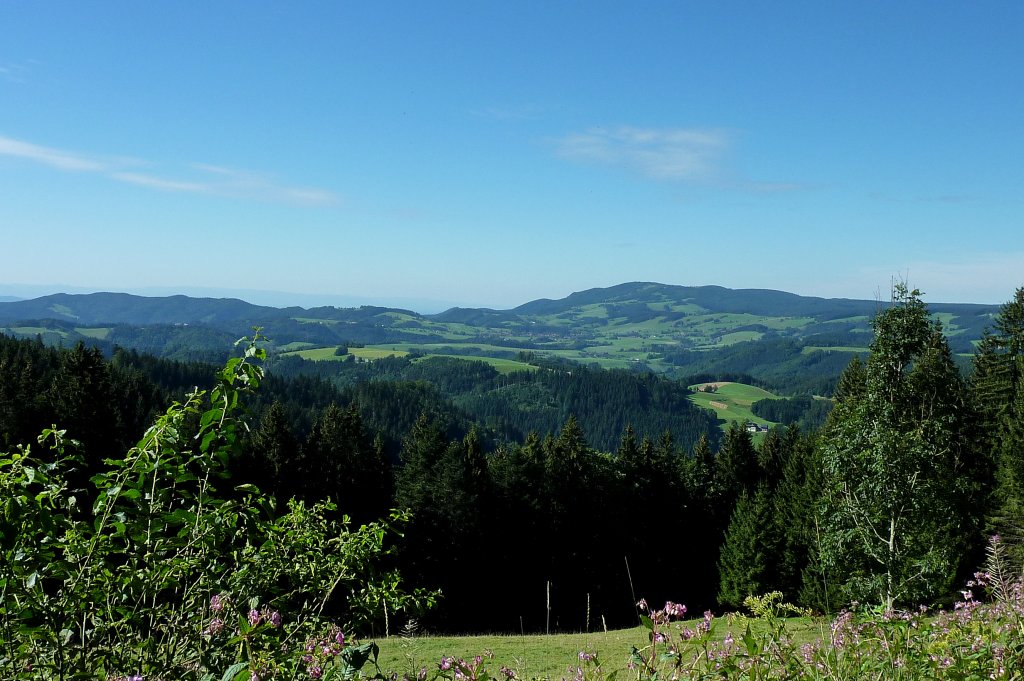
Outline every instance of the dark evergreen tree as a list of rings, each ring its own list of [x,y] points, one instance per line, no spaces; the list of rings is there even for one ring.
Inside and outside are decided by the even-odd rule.
[[[718,451],[715,462],[714,495],[719,501],[720,526],[723,530],[729,519],[735,504],[742,492],[753,493],[761,475],[757,453],[750,434],[742,424],[734,420],[727,431],[722,448]]]
[[[251,438],[243,462],[243,468],[247,469],[255,482],[263,489],[274,492],[282,499],[300,495],[306,486],[302,477],[299,444],[290,427],[283,405],[276,400],[265,412]]]
[[[720,575],[718,597],[720,604],[726,607],[740,608],[746,596],[759,595],[774,590],[776,583],[775,563],[778,544],[773,517],[773,507],[770,490],[763,484],[758,486],[752,495],[744,490],[737,501],[725,535],[718,562]]]
[[[1017,289],[1012,300],[1003,306],[992,328],[986,332],[978,346],[971,382],[972,398],[982,417],[981,435],[987,451],[991,452],[994,459],[996,482],[988,524],[990,531],[1001,535],[1011,558],[1019,566],[1024,565],[1024,287]]]
[[[355,523],[362,524],[382,516],[388,509],[391,490],[391,469],[371,440],[363,424],[358,407],[354,403],[343,409],[331,403],[321,414],[314,424],[303,450],[303,458],[310,470],[307,491],[314,498],[330,498],[337,504],[339,512],[350,516]]]

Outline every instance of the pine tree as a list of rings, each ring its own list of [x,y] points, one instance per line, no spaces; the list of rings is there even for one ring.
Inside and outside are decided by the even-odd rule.
[[[971,386],[972,398],[982,417],[982,438],[994,460],[995,476],[995,492],[987,523],[989,531],[1000,534],[1011,558],[1018,566],[1024,565],[1024,287],[1017,289],[1013,299],[1004,305],[995,321],[994,328],[986,332],[980,343],[975,358]]]
[[[744,490],[737,501],[726,532],[718,563],[720,576],[718,598],[721,605],[733,608],[739,608],[747,596],[758,595],[775,589],[776,581],[774,563],[778,542],[772,521],[773,509],[770,493],[766,485],[759,485],[753,495]]]
[[[277,492],[282,499],[297,495],[302,486],[297,473],[297,467],[301,466],[299,445],[289,425],[286,413],[282,404],[278,401],[274,401],[264,414],[250,441],[245,461],[251,467],[247,474],[252,476],[260,487],[268,491]]]

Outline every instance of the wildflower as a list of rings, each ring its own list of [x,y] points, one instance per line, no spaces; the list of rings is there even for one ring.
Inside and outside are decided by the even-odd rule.
[[[219,618],[213,618],[209,623],[203,633],[208,635],[213,636],[217,634],[222,630],[224,626],[224,622]]]
[[[248,614],[248,620],[250,624],[254,627],[259,625],[262,620],[261,613],[255,609],[251,609]]]
[[[670,617],[680,618],[684,617],[687,610],[685,605],[674,603],[670,601],[667,601],[664,608],[665,613]]]
[[[280,614],[277,610],[270,613],[270,614],[268,619],[271,627],[276,628],[281,626],[282,619]]]
[[[702,623],[698,625],[698,630],[702,633],[707,633],[710,631],[713,615],[711,611],[707,610],[704,614],[704,619]]]
[[[318,665],[309,668],[308,672],[311,678],[316,679],[320,679],[323,673],[322,668]]]
[[[637,607],[642,611],[648,611],[649,607],[645,598],[641,598],[639,602],[637,603]]]
[[[443,656],[439,665],[440,671],[447,671],[451,669],[454,661],[454,658]]]
[[[210,600],[210,610],[214,612],[219,612],[223,610],[224,604],[223,599],[221,595],[217,594],[212,596]]]

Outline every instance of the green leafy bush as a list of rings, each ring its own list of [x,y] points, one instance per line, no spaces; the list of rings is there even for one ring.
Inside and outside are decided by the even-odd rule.
[[[107,459],[105,470],[91,478],[94,489],[73,489],[69,481],[83,464],[66,432],[54,426],[41,434],[38,449],[26,445],[0,458],[0,677],[7,679],[141,679],[347,678],[376,655],[373,645],[355,646],[326,615],[338,612],[349,631],[373,619],[432,605],[433,593],[405,593],[397,573],[374,574],[374,566],[407,518],[403,513],[353,529],[346,518],[333,520],[331,503],[308,506],[293,500],[278,514],[274,500],[249,485],[227,499],[214,488],[239,441],[241,397],[260,386],[264,354],[258,333],[241,356],[229,359],[209,394],[196,390],[180,403],[174,403],[123,457]]]

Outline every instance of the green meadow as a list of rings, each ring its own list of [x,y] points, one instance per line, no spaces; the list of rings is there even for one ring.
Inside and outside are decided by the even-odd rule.
[[[712,411],[718,418],[723,431],[727,430],[732,421],[739,421],[743,423],[749,421],[762,425],[777,425],[753,414],[750,409],[752,404],[758,400],[779,397],[769,391],[750,385],[732,382],[719,382],[715,383],[702,383],[689,386],[693,392],[689,399],[699,406]],[[697,389],[712,385],[717,386],[716,392],[704,392]]]
[[[380,650],[379,664],[383,670],[416,677],[416,671],[425,666],[430,673],[444,656],[471,660],[478,655],[494,654],[486,663],[492,679],[502,666],[509,667],[520,679],[551,679],[574,678],[568,667],[580,665],[579,652],[596,654],[605,672],[625,672],[633,647],[642,648],[649,644],[647,630],[640,626],[628,629],[579,633],[511,635],[455,636],[394,636],[377,640]],[[728,616],[714,620],[711,632],[712,639],[720,641],[730,634],[739,639],[748,623],[754,633],[768,629],[764,621],[736,616]],[[786,620],[787,631],[797,642],[809,642],[828,635],[827,623],[809,618],[791,618]],[[695,628],[700,619],[670,624],[669,631],[674,632],[684,627]]]
[[[108,337],[112,329],[108,327],[76,327],[75,331],[79,334],[85,337],[103,340]]]

